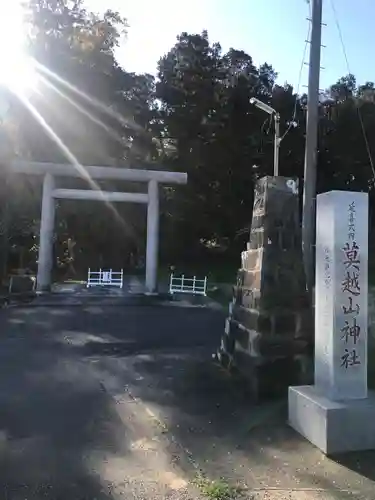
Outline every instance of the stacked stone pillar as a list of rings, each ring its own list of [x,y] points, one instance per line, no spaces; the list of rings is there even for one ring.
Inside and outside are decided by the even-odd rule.
[[[230,306],[224,334],[219,354],[220,360],[235,366],[248,380],[255,399],[279,394],[291,384],[303,379],[303,373],[307,377],[309,362],[312,356],[313,327],[311,306],[308,301],[302,259],[299,208],[298,185],[296,180],[280,177],[264,177],[256,183],[254,205],[250,237],[246,250],[241,254],[241,267],[238,272],[237,282],[233,290],[233,300]]]

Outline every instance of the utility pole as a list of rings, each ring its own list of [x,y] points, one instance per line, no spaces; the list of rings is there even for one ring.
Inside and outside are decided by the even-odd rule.
[[[274,176],[278,176],[279,174],[279,156],[281,140],[280,139],[280,114],[276,112],[274,115],[275,125],[275,129],[274,150]]]
[[[312,23],[310,53],[309,68],[308,91],[307,114],[306,138],[304,172],[303,211],[302,234],[302,244],[304,264],[308,291],[311,298],[314,284],[314,253],[315,231],[315,211],[316,189],[316,175],[319,109],[319,91],[320,69],[321,41],[322,11],[323,0],[310,0],[312,5]]]

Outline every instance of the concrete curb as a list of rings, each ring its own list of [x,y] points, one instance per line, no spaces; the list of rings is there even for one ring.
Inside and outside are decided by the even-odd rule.
[[[25,293],[20,293],[0,296],[0,309],[3,308],[13,307],[19,305],[23,304],[21,305],[29,304],[33,301],[34,301],[36,297],[35,294],[32,294],[28,292]]]
[[[150,295],[143,293],[131,293],[125,296],[104,296],[101,294],[92,294],[85,296],[70,296],[66,293],[62,292],[54,292],[43,294],[36,294],[32,297],[25,294],[15,295],[0,297],[0,309],[13,308],[17,307],[28,308],[55,307],[92,307],[96,306],[101,307],[157,307],[155,306],[200,309],[209,309],[224,312],[226,308],[218,302],[206,296],[203,301],[197,302],[195,296],[189,301],[185,296],[179,300],[164,293]]]
[[[115,300],[93,300],[81,301],[83,300],[61,302],[57,301],[49,301],[41,302],[37,301],[23,302],[12,302],[8,303],[2,307],[3,309],[14,308],[32,308],[55,307],[61,308],[74,307],[121,307],[171,307],[197,309],[205,309],[210,308],[206,305],[194,304],[184,302],[162,301],[132,300],[122,300],[117,301]]]

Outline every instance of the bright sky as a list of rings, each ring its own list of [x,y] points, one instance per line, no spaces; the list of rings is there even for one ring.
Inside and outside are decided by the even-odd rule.
[[[173,0],[86,0],[88,7],[95,11],[101,11],[107,8],[120,11],[122,15],[126,16],[130,25],[128,39],[118,52],[118,61],[129,71],[155,73],[157,60],[174,44],[176,35],[183,31],[198,33],[207,28],[211,41],[220,41],[224,50],[232,47],[245,50],[252,56],[257,65],[265,61],[272,64],[279,74],[279,82],[288,81],[296,86],[309,23],[306,19],[309,7],[306,0],[221,0],[191,0],[184,2]],[[368,80],[375,80],[375,69],[372,65],[372,49],[375,45],[375,32],[373,22],[375,18],[375,0],[334,0],[339,18],[351,70],[361,84]],[[328,47],[322,49],[321,87],[326,87],[348,72],[332,10],[331,0],[323,0],[324,8],[324,22],[322,43]],[[302,85],[307,84],[307,65],[302,72]]]

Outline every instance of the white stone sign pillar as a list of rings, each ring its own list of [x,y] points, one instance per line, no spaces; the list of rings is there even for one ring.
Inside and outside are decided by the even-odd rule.
[[[332,400],[362,399],[367,397],[367,337],[368,263],[368,196],[364,193],[334,191],[317,196],[315,316],[315,385]]]
[[[333,191],[318,195],[317,200],[315,312],[315,386],[289,387],[289,423],[299,432],[326,453],[340,452],[375,448],[375,430],[372,425],[375,418],[375,396],[367,390],[367,350],[368,322],[367,313],[368,291],[368,197],[367,193]]]

